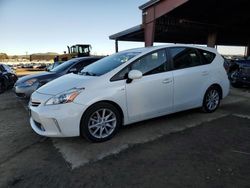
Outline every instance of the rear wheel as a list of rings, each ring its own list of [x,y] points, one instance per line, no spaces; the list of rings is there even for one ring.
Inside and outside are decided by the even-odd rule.
[[[221,96],[221,92],[219,88],[215,86],[210,86],[212,87],[209,87],[205,94],[203,101],[203,103],[202,110],[207,113],[211,113],[213,112],[219,107],[220,103]]]
[[[81,135],[82,135],[88,140],[94,142],[102,142],[106,141],[110,139],[116,134],[120,127],[122,122],[122,118],[120,113],[119,112],[116,107],[111,104],[105,102],[101,102],[94,105],[89,108],[84,115],[81,122]]]

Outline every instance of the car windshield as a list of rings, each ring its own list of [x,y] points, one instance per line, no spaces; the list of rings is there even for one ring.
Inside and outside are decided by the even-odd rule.
[[[120,52],[104,58],[86,67],[82,70],[80,74],[82,75],[95,76],[100,76],[107,73],[112,70],[116,68],[139,54],[141,53],[139,52]]]
[[[57,66],[51,70],[49,71],[51,72],[55,72],[59,73],[64,71],[68,69],[71,65],[78,61],[78,59],[72,59],[70,60],[69,60]]]

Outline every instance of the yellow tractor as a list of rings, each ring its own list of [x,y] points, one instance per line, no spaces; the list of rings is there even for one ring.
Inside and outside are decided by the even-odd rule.
[[[92,45],[86,44],[78,44],[71,46],[72,47],[67,46],[68,50],[68,53],[64,52],[64,54],[60,55],[55,57],[54,62],[61,61],[66,61],[73,58],[79,57],[83,57],[90,56],[91,46]]]

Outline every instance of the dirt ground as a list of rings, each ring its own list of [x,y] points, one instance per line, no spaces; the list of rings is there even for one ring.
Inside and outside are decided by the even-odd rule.
[[[90,143],[81,138],[62,138],[58,139],[41,137],[34,133],[30,127],[28,120],[28,113],[25,107],[26,102],[18,100],[11,91],[6,92],[0,96],[0,187],[128,187],[231,187],[250,187],[250,107],[250,89],[233,89],[229,97],[224,100],[219,110],[212,114],[204,114],[196,109],[135,124],[123,128],[116,137],[110,141],[100,144]]]

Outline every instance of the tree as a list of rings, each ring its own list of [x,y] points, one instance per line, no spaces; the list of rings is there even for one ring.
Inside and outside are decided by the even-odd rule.
[[[8,55],[5,53],[0,53],[0,60],[3,60],[8,59]]]

